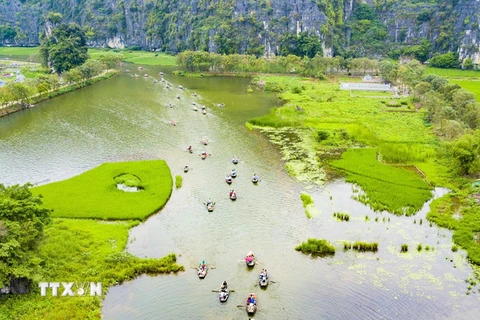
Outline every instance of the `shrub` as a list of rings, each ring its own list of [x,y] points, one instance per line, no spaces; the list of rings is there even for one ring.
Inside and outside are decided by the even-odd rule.
[[[327,140],[329,138],[330,134],[328,131],[324,131],[322,130],[317,132],[317,140],[321,142],[322,141]]]

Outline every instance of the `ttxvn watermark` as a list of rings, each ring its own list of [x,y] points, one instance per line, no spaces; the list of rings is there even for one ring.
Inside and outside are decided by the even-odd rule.
[[[41,296],[46,296],[48,289],[51,289],[51,296],[59,296],[59,288],[62,287],[63,291],[60,296],[87,296],[88,290],[90,296],[102,296],[102,283],[100,282],[95,283],[95,282],[40,282],[39,287],[41,290]]]

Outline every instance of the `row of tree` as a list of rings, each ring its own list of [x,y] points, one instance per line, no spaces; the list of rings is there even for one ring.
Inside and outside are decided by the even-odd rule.
[[[238,54],[224,55],[202,51],[184,51],[177,55],[177,64],[190,72],[254,72],[277,73],[290,73],[301,74],[307,76],[315,76],[319,74],[329,75],[330,74],[349,73],[359,75],[369,73],[378,73],[379,69],[379,61],[374,59],[362,58],[353,58],[345,59],[342,57],[325,57],[318,55],[311,58],[305,56],[302,58],[296,55],[278,56],[269,58],[259,57],[252,55],[242,55]]]

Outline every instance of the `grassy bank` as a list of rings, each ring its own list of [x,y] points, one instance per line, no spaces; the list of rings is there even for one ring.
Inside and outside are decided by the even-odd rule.
[[[41,186],[32,189],[33,194],[43,194],[45,207],[54,209],[53,217],[76,218],[93,218],[109,220],[144,219],[163,207],[171,194],[173,182],[170,170],[165,162],[160,160],[152,160],[150,161],[107,163],[70,179]],[[125,186],[133,186],[131,177],[134,177],[140,192],[127,192],[117,189],[117,183],[125,183],[119,179],[123,175],[127,178]]]
[[[134,278],[144,273],[151,274],[165,273],[182,271],[183,267],[176,264],[176,256],[172,254],[160,259],[141,259],[124,252],[128,237],[128,232],[130,228],[138,223],[138,221],[110,222],[87,220],[61,219],[54,219],[53,223],[45,231],[46,236],[40,248],[43,259],[41,270],[37,281],[91,282],[102,282],[103,296],[107,293],[108,287]],[[101,315],[101,298],[88,296],[82,297],[52,297],[50,289],[45,297],[40,296],[40,288],[33,287],[31,293],[26,295],[8,295],[0,297],[0,319],[99,319]],[[64,292],[59,288],[59,294]]]

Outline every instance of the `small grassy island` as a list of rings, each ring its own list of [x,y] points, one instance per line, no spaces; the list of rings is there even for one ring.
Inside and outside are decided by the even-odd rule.
[[[55,209],[51,216],[61,218],[83,218],[113,220],[125,220],[138,219],[142,220],[162,208],[170,196],[172,189],[173,180],[169,169],[165,161],[157,160],[150,161],[106,163],[70,179],[37,187],[32,190],[34,194],[42,194],[45,207]],[[117,185],[122,185],[135,192],[122,191]]]
[[[40,295],[40,289],[36,287],[36,283],[42,281],[87,282],[102,282],[103,298],[109,287],[132,279],[142,274],[156,274],[183,271],[184,267],[177,264],[175,253],[159,259],[152,258],[142,259],[125,252],[129,229],[139,224],[141,220],[156,212],[165,205],[172,191],[173,181],[170,170],[165,161],[154,160],[134,162],[106,163],[73,178],[30,189],[34,200],[39,194],[43,195],[44,207],[53,208],[52,221],[45,225],[43,239],[39,244],[37,251],[38,259],[35,276],[30,294],[2,296],[0,307],[0,319],[88,319],[101,318],[101,297],[52,297],[50,293],[44,297]],[[117,183],[131,188],[136,187],[138,192],[123,191],[117,188]],[[0,201],[8,198],[10,193],[6,192],[6,198],[0,197]]]
[[[335,254],[335,247],[326,240],[325,239],[321,239],[309,238],[308,240],[295,248],[296,251],[300,251],[305,254],[310,254],[313,256],[326,256]]]

